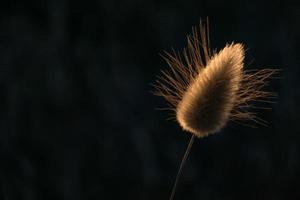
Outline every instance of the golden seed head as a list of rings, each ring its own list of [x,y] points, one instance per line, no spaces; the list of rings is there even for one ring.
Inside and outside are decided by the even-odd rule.
[[[245,52],[243,45],[239,43],[226,45],[222,50],[212,55],[209,47],[208,28],[208,23],[205,27],[201,22],[200,26],[201,46],[198,36],[198,30],[194,28],[192,36],[188,36],[187,48],[183,50],[183,55],[173,52],[173,54],[166,53],[164,57],[170,67],[170,71],[162,71],[162,75],[157,81],[156,90],[156,94],[163,97],[167,100],[175,118],[183,129],[199,137],[203,137],[217,132],[223,128],[229,120],[237,121],[238,120],[251,120],[257,123],[265,122],[259,118],[252,112],[247,111],[246,107],[249,107],[249,103],[253,101],[265,101],[269,98],[275,97],[273,93],[262,91],[263,86],[267,85],[267,80],[279,71],[272,69],[253,70],[248,72],[243,69]]]
[[[177,120],[183,129],[193,133],[199,137],[207,135],[210,133],[214,133],[221,129],[225,125],[228,120],[235,101],[237,92],[240,86],[239,86],[242,79],[244,54],[244,50],[242,44],[232,44],[227,46],[212,58],[206,67],[196,76],[194,80],[189,86],[179,102],[176,109],[176,116]]]

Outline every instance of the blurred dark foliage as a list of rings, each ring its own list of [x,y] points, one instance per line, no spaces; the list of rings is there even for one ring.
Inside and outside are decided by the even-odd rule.
[[[166,105],[164,100],[151,94],[152,85],[160,71],[168,66],[158,54],[173,47],[179,50],[185,46],[186,37],[191,31],[191,27],[199,23],[199,19],[208,16],[210,20],[211,41],[213,49],[220,49],[229,41],[243,42],[248,49],[246,57],[247,69],[270,67],[282,69],[281,79],[273,80],[267,89],[278,93],[277,103],[271,105],[272,111],[261,110],[258,115],[269,122],[269,127],[260,126],[255,129],[231,123],[220,133],[196,142],[193,148],[180,183],[176,199],[226,200],[239,199],[296,199],[300,197],[300,114],[300,56],[300,4],[295,1],[272,0],[262,1],[171,0],[77,1],[66,0],[38,1],[1,1],[0,12],[0,185],[0,200],[101,199],[168,199],[169,194],[181,159],[191,135],[183,132],[175,122],[166,120],[170,113],[155,110]]]

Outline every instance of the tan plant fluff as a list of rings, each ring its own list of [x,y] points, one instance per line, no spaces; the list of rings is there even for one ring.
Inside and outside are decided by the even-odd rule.
[[[243,45],[239,43],[234,43],[228,44],[221,50],[217,53],[211,54],[209,46],[208,27],[201,23],[200,26],[200,31],[194,28],[193,33],[187,40],[187,47],[181,55],[173,50],[173,54],[165,53],[164,58],[170,67],[170,71],[162,71],[162,76],[158,78],[156,86],[156,94],[165,98],[168,102],[171,110],[173,110],[177,121],[183,129],[199,137],[203,137],[217,132],[224,127],[229,120],[252,120],[258,123],[263,123],[264,121],[257,117],[254,113],[247,110],[251,105],[251,101],[268,101],[268,99],[274,97],[272,93],[261,90],[267,84],[267,80],[278,71],[273,69],[269,69],[246,71],[244,69],[244,59],[245,51]],[[201,46],[198,35],[199,31],[201,36]]]

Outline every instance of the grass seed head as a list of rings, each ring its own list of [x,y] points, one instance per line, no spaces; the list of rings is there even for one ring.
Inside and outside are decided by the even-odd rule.
[[[165,98],[169,105],[169,109],[173,110],[173,115],[183,129],[199,137],[203,137],[218,132],[226,125],[229,120],[237,121],[244,120],[251,120],[257,123],[263,123],[264,121],[257,117],[254,113],[247,110],[251,102],[256,101],[266,101],[270,98],[275,97],[273,93],[263,91],[262,89],[268,82],[269,78],[279,71],[272,69],[267,69],[247,71],[244,70],[244,59],[245,51],[243,45],[239,43],[235,43],[227,44],[221,51],[211,53],[208,35],[208,23],[205,24],[200,22],[200,29],[193,28],[193,33],[187,39],[187,48],[183,50],[182,54],[176,53],[173,49],[173,53],[165,53],[164,57],[170,68],[168,71],[162,71],[162,76],[158,78],[156,86],[156,94]]]

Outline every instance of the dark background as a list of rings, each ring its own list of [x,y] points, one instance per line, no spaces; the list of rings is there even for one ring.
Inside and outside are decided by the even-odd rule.
[[[191,32],[191,27],[199,23],[199,19],[209,17],[212,48],[220,49],[229,41],[243,42],[248,49],[246,57],[247,69],[269,67],[282,69],[282,79],[275,79],[268,89],[278,93],[277,103],[271,105],[273,111],[259,111],[259,116],[270,122],[268,127],[260,126],[255,129],[231,123],[219,133],[195,142],[178,189],[176,199],[226,200],[237,199],[296,199],[300,197],[300,145],[299,124],[300,46],[300,4],[281,0],[255,1],[178,0],[174,1],[142,0],[73,1],[69,0],[35,1],[1,2],[0,11],[0,176],[0,199],[48,200],[59,199],[130,199],[153,200],[168,199],[177,170],[190,136],[182,131],[175,122],[166,120],[170,113],[155,110],[166,105],[164,99],[151,95],[152,85],[162,69],[166,69],[166,64],[159,55],[163,50],[182,49],[186,43],[186,35]]]

